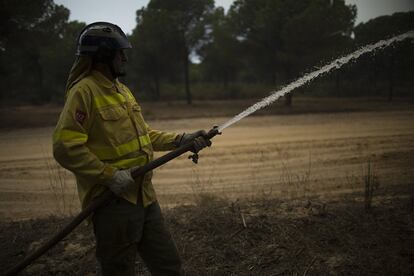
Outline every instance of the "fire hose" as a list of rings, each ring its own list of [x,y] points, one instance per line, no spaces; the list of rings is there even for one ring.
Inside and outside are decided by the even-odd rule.
[[[95,199],[69,223],[62,230],[57,233],[49,240],[40,247],[34,252],[29,255],[22,261],[13,267],[5,273],[6,276],[18,274],[34,261],[45,253],[70,233],[83,221],[99,208],[115,198],[115,195],[109,190],[107,190]],[[184,145],[166,154],[131,172],[132,177],[136,178],[178,157],[194,148],[194,142]],[[209,140],[220,133],[217,127],[213,127],[204,137]],[[196,163],[198,157],[196,152],[195,154],[189,157]]]

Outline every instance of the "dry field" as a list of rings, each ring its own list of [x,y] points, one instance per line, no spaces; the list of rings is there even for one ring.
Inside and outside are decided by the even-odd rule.
[[[376,108],[372,104],[364,110],[359,107],[354,111],[268,115],[248,117],[224,131],[222,135],[214,138],[212,147],[201,152],[198,166],[194,164],[184,156],[165,165],[155,171],[154,182],[160,202],[164,207],[195,203],[202,194],[208,193],[231,200],[260,196],[288,199],[314,197],[333,199],[344,194],[363,191],[368,164],[371,164],[372,172],[381,190],[400,191],[400,197],[410,197],[409,189],[413,186],[414,174],[412,167],[414,163],[414,104],[402,103],[389,109],[384,103]],[[56,165],[51,155],[51,135],[53,127],[0,130],[0,220],[16,220],[45,217],[51,215],[75,214],[78,210],[78,203],[73,176]],[[229,117],[213,117],[206,118],[176,119],[171,120],[161,119],[148,121],[154,128],[170,131],[189,131],[201,128],[208,129],[229,119]]]
[[[292,111],[280,106],[272,107],[258,116],[246,118],[214,138],[212,147],[201,152],[198,166],[183,156],[155,170],[154,181],[159,199],[165,210],[166,221],[174,237],[188,275],[413,275],[414,271],[414,137],[414,102],[406,100],[391,104],[377,101],[315,99],[311,101],[296,101]],[[51,134],[54,127],[47,126],[32,128],[26,126],[40,126],[42,121],[52,123],[59,109],[55,108],[33,112],[34,108],[0,111],[12,118],[4,125],[0,119],[0,199],[0,274],[21,260],[65,225],[79,209],[73,176],[55,164],[51,156]],[[82,224],[65,239],[26,269],[24,275],[95,275],[94,241],[91,228]],[[243,104],[218,103],[187,108],[183,105],[159,104],[150,105],[149,110],[160,110],[159,117],[147,111],[149,122],[154,128],[179,132],[211,127],[224,122],[242,108]],[[375,187],[371,209],[364,209],[364,196],[367,179]],[[150,275],[139,260],[136,264],[138,275]]]

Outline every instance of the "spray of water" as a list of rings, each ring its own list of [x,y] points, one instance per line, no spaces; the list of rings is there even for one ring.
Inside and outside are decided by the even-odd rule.
[[[316,78],[333,70],[338,69],[349,62],[357,59],[362,55],[380,49],[387,47],[394,43],[410,38],[414,38],[414,31],[410,31],[403,34],[384,40],[382,40],[374,44],[367,45],[352,53],[337,59],[319,69],[305,75],[283,87],[279,90],[273,92],[268,96],[264,98],[220,126],[217,128],[220,132],[231,125],[248,116],[256,111],[265,107],[276,101],[281,97],[289,93],[296,88],[300,87]]]

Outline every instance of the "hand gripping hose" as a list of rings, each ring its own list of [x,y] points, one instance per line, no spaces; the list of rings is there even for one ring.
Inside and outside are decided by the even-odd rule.
[[[112,200],[115,196],[110,190],[106,190],[102,195],[93,200],[90,205],[78,214],[70,223],[34,252],[26,257],[25,259],[13,267],[4,274],[7,276],[12,275],[16,275],[55,245],[75,229],[79,224],[93,213],[97,209]],[[136,178],[160,166],[193,149],[194,147],[194,142],[184,145],[166,154],[135,170],[131,173],[133,178]],[[220,134],[217,127],[213,127],[204,137],[209,140],[215,136]],[[195,163],[197,157],[193,156],[192,158]]]

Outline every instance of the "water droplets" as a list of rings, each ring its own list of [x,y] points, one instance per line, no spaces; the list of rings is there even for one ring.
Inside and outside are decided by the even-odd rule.
[[[306,84],[314,79],[335,69],[339,69],[344,65],[359,58],[361,55],[375,51],[389,46],[396,42],[398,42],[409,38],[414,39],[414,31],[410,31],[403,34],[384,40],[382,40],[374,44],[367,45],[348,55],[341,57],[320,68],[301,77],[278,90],[273,92],[268,96],[248,108],[225,123],[218,127],[219,132],[260,109],[264,108],[277,100],[281,97],[289,93],[293,90]]]

